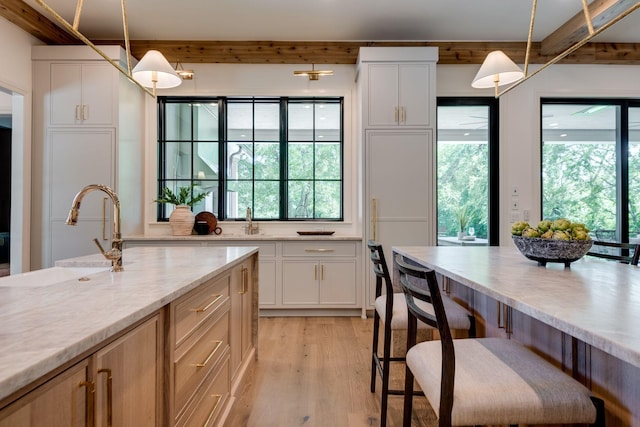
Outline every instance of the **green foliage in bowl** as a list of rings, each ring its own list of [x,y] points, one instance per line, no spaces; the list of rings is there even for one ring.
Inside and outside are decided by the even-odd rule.
[[[518,221],[512,224],[511,231],[512,235],[533,238],[537,238],[558,240],[565,241],[582,241],[591,240],[589,233],[590,231],[583,223],[573,222],[564,218],[560,218],[552,221],[548,219],[541,220],[535,228],[525,221]]]
[[[167,203],[177,205],[186,205],[191,207],[205,198],[210,192],[199,193],[199,194],[192,193],[193,186],[184,186],[179,188],[179,190],[177,194],[172,191],[169,187],[164,187],[162,190],[162,195],[153,202],[160,203]]]

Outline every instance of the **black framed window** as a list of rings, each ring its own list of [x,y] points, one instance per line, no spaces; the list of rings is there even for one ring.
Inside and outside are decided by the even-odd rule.
[[[498,100],[493,97],[437,97],[437,203],[438,245],[460,244],[463,239],[473,239],[474,244],[499,245],[499,181]]]
[[[592,231],[592,238],[623,242],[640,242],[640,100],[624,99],[591,99],[541,98],[541,123],[542,217],[552,219],[563,217],[579,222],[584,222]]]
[[[208,196],[193,208],[194,212],[211,211],[221,220],[245,219],[248,207],[252,212],[252,218],[258,220],[343,220],[343,97],[158,97],[158,193],[166,186],[175,191],[184,186],[190,186],[196,192],[209,192]],[[168,220],[172,206],[158,205],[158,221]]]

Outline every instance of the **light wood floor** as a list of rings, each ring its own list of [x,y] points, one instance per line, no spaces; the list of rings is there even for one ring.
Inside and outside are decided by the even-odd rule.
[[[260,318],[259,333],[259,357],[252,370],[248,373],[242,394],[236,401],[227,419],[226,427],[254,426],[259,427],[347,427],[380,426],[380,384],[379,376],[375,393],[370,393],[371,345],[373,320],[354,317],[282,317],[278,318]],[[424,397],[414,397],[413,427],[436,426],[435,417]],[[389,396],[388,427],[402,426],[402,396]],[[398,366],[391,375],[393,388],[403,388],[404,367]]]

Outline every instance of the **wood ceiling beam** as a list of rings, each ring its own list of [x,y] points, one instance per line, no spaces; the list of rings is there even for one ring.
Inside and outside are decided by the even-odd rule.
[[[30,34],[48,44],[80,44],[80,41],[56,25],[50,20],[26,3],[20,0],[2,0],[0,3],[0,15]]]
[[[150,49],[156,49],[162,52],[172,64],[179,60],[183,63],[241,63],[264,64],[356,64],[359,47],[364,46],[434,46],[439,48],[439,64],[482,64],[487,54],[496,49],[502,50],[517,63],[524,64],[526,49],[526,42],[326,42],[240,41],[191,41],[131,40],[131,55],[139,59]],[[621,65],[640,64],[640,43],[588,43],[560,62],[566,64],[616,64]],[[533,43],[530,64],[543,64],[552,59],[555,55],[542,55],[540,43]],[[94,42],[98,44],[122,44],[121,40],[103,40]]]
[[[187,41],[131,40],[131,51],[133,56],[139,59],[151,48],[161,50],[172,64],[179,60],[184,63],[241,63],[264,64],[355,64],[360,46],[439,46],[439,64],[481,64],[490,51],[501,49],[517,63],[524,63],[526,42],[319,42],[289,41]],[[79,40],[59,27],[32,7],[20,0],[0,0],[0,15],[30,34],[48,44],[82,44]],[[567,64],[631,64],[640,65],[640,43],[588,43],[560,62]],[[606,19],[622,8],[637,4],[639,0],[595,0],[591,5],[598,5],[598,18]],[[555,54],[546,53],[541,43],[534,43],[531,54],[530,63],[541,64],[548,62]],[[97,44],[124,44],[121,40],[92,41]]]
[[[590,35],[587,22],[584,11],[581,11],[548,36],[541,42],[541,48],[540,52],[544,55],[557,55]],[[639,0],[594,0],[588,7],[594,32],[618,17],[627,13],[637,6]]]

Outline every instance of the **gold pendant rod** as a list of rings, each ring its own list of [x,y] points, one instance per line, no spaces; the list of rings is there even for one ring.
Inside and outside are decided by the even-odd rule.
[[[531,14],[529,30],[525,57],[524,74],[525,79],[528,73],[528,68],[532,43],[533,33],[536,14],[537,4],[537,0],[533,0]]]
[[[76,37],[90,47],[112,65],[132,82],[142,89],[146,93],[155,98],[155,94],[143,86],[133,78],[131,72],[127,72],[122,66],[113,60],[76,29],[47,4],[42,0],[35,0],[40,5],[49,13],[53,16],[55,20]],[[130,50],[127,45],[127,58],[131,57]]]
[[[584,13],[586,22],[588,27],[589,34],[593,34],[594,32],[593,24],[587,2],[587,0],[582,0],[583,8]]]
[[[76,7],[76,10],[74,18],[73,27],[74,29],[78,30],[80,19],[80,17],[83,5],[83,0],[78,0]]]
[[[129,75],[132,75],[132,68],[130,50],[130,43],[126,11],[125,0],[121,0],[122,15],[123,23],[124,38],[125,42],[125,48],[127,55],[127,67]]]
[[[551,65],[555,64],[567,56],[574,52],[587,43],[592,39],[631,13],[640,8],[640,1],[632,6],[626,11],[600,27],[591,34],[567,49],[546,63],[540,68],[511,85],[498,94],[498,97],[503,95]]]

